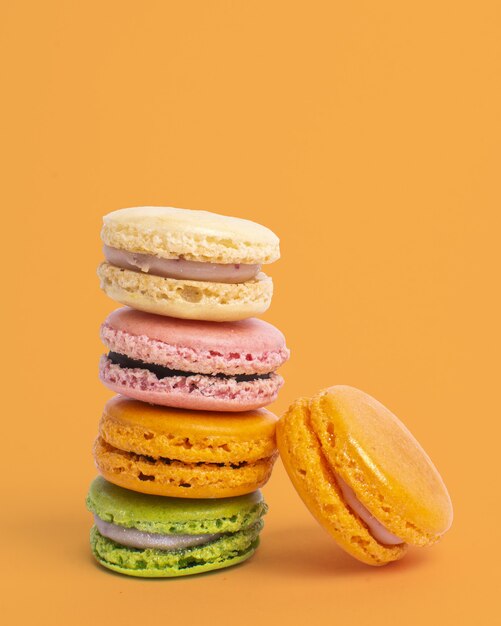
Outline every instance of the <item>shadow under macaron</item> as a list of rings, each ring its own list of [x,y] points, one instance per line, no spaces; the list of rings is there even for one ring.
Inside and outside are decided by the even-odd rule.
[[[324,530],[313,525],[286,528],[264,531],[259,558],[261,568],[276,572],[281,577],[297,578],[305,576],[323,578],[330,576],[344,576],[391,575],[396,573],[400,575],[404,571],[425,565],[428,560],[429,551],[410,550],[404,559],[390,563],[381,567],[375,567],[364,564],[343,551]]]

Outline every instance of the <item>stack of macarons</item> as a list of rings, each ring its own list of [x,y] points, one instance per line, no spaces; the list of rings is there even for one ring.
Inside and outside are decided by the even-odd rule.
[[[111,313],[101,326],[101,338],[108,352],[101,358],[99,370],[101,381],[116,394],[105,406],[94,448],[94,459],[101,475],[92,483],[86,503],[96,522],[91,532],[91,546],[96,559],[108,569],[135,576],[166,577],[193,574],[233,565],[250,557],[257,547],[266,507],[259,488],[267,482],[278,453],[275,435],[277,417],[263,407],[275,400],[284,380],[276,371],[290,355],[279,329],[255,317],[269,308],[273,288],[271,279],[261,272],[262,265],[279,259],[279,239],[269,229],[253,222],[211,213],[163,207],[140,207],[118,210],[105,216],[102,232],[105,260],[98,269],[102,289],[113,299],[126,306]]]

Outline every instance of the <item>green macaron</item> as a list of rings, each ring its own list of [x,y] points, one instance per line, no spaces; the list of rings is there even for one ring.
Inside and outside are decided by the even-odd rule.
[[[91,530],[91,548],[98,562],[109,569],[128,575],[142,577],[174,577],[200,573],[228,567],[248,559],[255,551],[259,543],[259,534],[263,526],[262,516],[266,513],[267,507],[259,491],[238,497],[215,499],[189,499],[147,495],[127,490],[107,482],[104,478],[98,477],[92,482],[87,499],[87,508],[94,514],[95,524]]]

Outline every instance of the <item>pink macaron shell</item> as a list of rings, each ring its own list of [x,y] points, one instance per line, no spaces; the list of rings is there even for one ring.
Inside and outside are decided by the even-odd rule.
[[[271,374],[269,378],[238,382],[234,379],[228,379],[200,374],[189,376],[172,376],[161,379],[148,370],[137,368],[124,368],[112,363],[104,354],[100,360],[99,375],[102,382],[110,389],[115,392],[131,398],[153,404],[195,410],[207,410],[237,412],[261,408],[276,400],[279,390],[283,384],[283,378],[277,374]]]
[[[154,315],[125,307],[111,313],[101,327],[101,337],[104,344],[112,351],[124,354],[133,359],[154,363],[173,369],[208,374],[223,373],[228,375],[247,374],[261,374],[274,371],[289,358],[289,351],[286,346],[283,334],[272,325],[262,320],[251,318],[235,322],[211,322],[180,319]]]

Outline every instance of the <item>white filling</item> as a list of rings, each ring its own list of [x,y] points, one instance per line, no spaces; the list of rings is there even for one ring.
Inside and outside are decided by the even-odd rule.
[[[404,543],[402,539],[396,536],[386,529],[368,510],[357,498],[352,488],[337,474],[336,479],[346,502],[351,509],[366,523],[372,536],[379,542],[386,545],[396,545]]]
[[[147,254],[130,252],[105,245],[103,250],[106,260],[114,266],[135,271],[139,271],[166,278],[227,283],[241,283],[253,279],[259,273],[261,266],[257,264],[224,264],[190,261],[180,258],[170,259],[162,258]]]
[[[140,531],[134,528],[127,528],[101,520],[97,515],[94,515],[95,524],[101,535],[125,546],[143,549],[151,548],[163,550],[176,550],[208,543],[223,536],[223,533],[198,535],[174,534],[170,535],[151,533]]]

